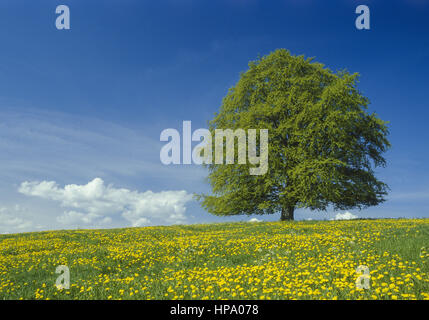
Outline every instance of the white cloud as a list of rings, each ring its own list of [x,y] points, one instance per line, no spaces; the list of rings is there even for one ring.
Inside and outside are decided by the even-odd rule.
[[[141,226],[155,224],[162,224],[183,223],[186,219],[185,214],[187,202],[191,201],[192,196],[185,191],[168,191],[154,192],[150,191],[140,192],[122,188],[116,188],[111,185],[105,185],[101,178],[96,178],[84,185],[69,184],[61,188],[55,181],[30,182],[26,181],[21,184],[18,190],[22,194],[60,202],[61,206],[73,210],[67,210],[56,220],[66,226],[99,226],[109,224],[113,218],[119,216],[130,222],[132,226]]]
[[[248,221],[251,222],[261,222],[264,220],[260,220],[256,218],[252,218]]]
[[[348,220],[355,219],[359,218],[359,217],[353,214],[348,211],[347,211],[343,213],[337,213],[335,217],[336,218],[330,219],[333,220]]]
[[[11,208],[1,207],[0,210],[0,233],[15,233],[27,231],[33,226],[32,222],[22,217],[22,213],[23,209],[18,205]]]
[[[104,218],[100,215],[92,213],[83,213],[75,211],[66,211],[63,215],[59,216],[56,220],[60,223],[64,225],[72,226],[77,225],[77,226],[84,225],[92,226],[97,225],[97,226],[108,225],[113,221],[110,217],[104,217]]]

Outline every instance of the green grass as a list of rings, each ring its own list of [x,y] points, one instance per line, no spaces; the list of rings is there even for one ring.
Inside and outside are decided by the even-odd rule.
[[[429,299],[429,219],[386,219],[378,220],[238,223],[96,230],[53,231],[0,236],[0,299],[230,299]],[[54,271],[58,265],[66,265],[70,268],[71,282],[70,290],[58,290],[55,285],[58,275]],[[360,265],[368,266],[370,273],[370,288],[361,290],[357,289],[355,282],[360,275],[355,270]]]

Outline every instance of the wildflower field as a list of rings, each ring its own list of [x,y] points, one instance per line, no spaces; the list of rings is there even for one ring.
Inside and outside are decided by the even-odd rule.
[[[387,219],[381,220],[326,221],[238,223],[98,230],[55,231],[0,236],[0,299],[429,299],[429,219]],[[55,272],[57,265],[69,266],[71,288],[59,290],[55,285],[58,276]],[[360,266],[368,267],[369,288],[357,288],[356,281],[362,274],[355,270]]]

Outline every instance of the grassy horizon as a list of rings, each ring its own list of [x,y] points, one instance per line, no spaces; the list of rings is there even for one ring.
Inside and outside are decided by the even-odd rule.
[[[429,219],[380,219],[376,220],[268,222],[244,222],[110,229],[64,230],[0,235],[0,299],[429,299]],[[71,289],[58,290],[55,284],[58,276],[55,272],[57,265],[66,265],[70,271]],[[367,266],[370,274],[369,289],[356,288],[356,279],[362,275],[355,270],[359,266]]]

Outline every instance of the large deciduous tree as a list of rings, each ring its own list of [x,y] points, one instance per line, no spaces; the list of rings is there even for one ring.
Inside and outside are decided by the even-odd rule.
[[[270,214],[281,212],[281,220],[293,220],[295,208],[307,208],[315,210],[325,210],[330,206],[337,210],[374,206],[384,201],[388,186],[375,177],[375,168],[385,166],[386,162],[382,154],[389,148],[387,123],[379,119],[376,114],[367,113],[368,100],[357,88],[358,75],[343,71],[333,72],[323,65],[303,56],[294,56],[284,49],[280,49],[249,63],[249,69],[242,74],[237,84],[231,88],[222,103],[220,110],[210,124],[210,133],[217,129],[268,129],[269,139],[269,151],[268,172],[263,175],[249,175],[250,164],[239,164],[229,165],[212,163],[207,165],[209,171],[208,180],[212,188],[212,194],[201,194],[197,196],[204,208],[215,215]]]

